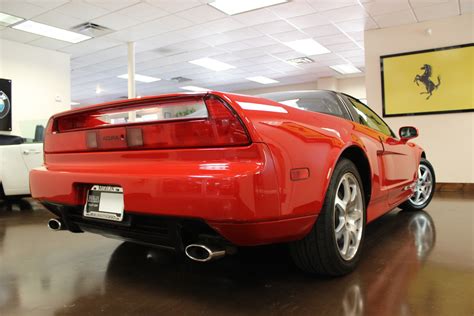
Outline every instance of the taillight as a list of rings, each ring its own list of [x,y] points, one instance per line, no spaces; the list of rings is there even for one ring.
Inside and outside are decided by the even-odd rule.
[[[115,108],[91,110],[86,112],[76,113],[57,118],[54,124],[52,137],[57,140],[48,142],[45,148],[45,152],[64,152],[139,149],[156,149],[230,146],[248,145],[251,141],[243,124],[235,112],[220,99],[212,95],[205,97],[181,99],[169,101],[151,102],[129,105],[125,104]]]
[[[205,101],[208,109],[210,122],[213,128],[213,138],[217,145],[239,145],[248,144],[250,141],[246,131],[243,125],[235,114],[218,99],[214,97],[210,97]]]

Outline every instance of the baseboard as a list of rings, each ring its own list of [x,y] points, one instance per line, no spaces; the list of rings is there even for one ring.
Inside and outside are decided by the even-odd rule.
[[[474,183],[436,183],[436,191],[441,192],[474,192]]]

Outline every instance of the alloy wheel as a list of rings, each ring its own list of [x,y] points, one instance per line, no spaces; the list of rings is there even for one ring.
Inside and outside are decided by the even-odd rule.
[[[348,172],[342,176],[337,187],[334,208],[334,230],[335,238],[339,253],[342,258],[347,261],[352,259],[356,254],[359,248],[361,242],[363,226],[363,199],[359,183],[356,178],[352,173]]]
[[[419,206],[424,204],[430,197],[433,187],[433,178],[432,174],[430,170],[426,165],[420,164],[418,171],[418,180],[417,180],[413,195],[410,198],[410,202],[414,205]]]

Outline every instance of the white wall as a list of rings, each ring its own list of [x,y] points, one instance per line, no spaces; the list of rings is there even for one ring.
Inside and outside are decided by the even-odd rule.
[[[473,27],[474,15],[470,14],[449,18],[385,29],[365,31],[365,50],[366,84],[368,100],[368,104],[380,114],[382,110],[380,67],[380,56],[382,55],[470,43],[474,42],[474,34]],[[433,164],[436,170],[438,182],[474,183],[474,126],[474,113],[469,113],[444,114],[387,118],[385,119],[395,130],[404,125],[416,125],[420,131],[420,137],[415,141],[425,149],[428,158]],[[427,36],[426,31],[430,27],[433,35]]]
[[[45,124],[48,118],[53,114],[70,108],[70,58],[68,54],[57,52],[6,40],[0,39],[0,78],[12,79],[12,109],[13,127],[12,134],[20,135],[24,137],[34,137],[34,126],[39,123]]]

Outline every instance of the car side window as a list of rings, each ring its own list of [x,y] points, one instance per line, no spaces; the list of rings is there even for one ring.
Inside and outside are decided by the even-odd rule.
[[[334,93],[327,91],[312,91],[310,92],[288,93],[267,94],[262,97],[268,98],[280,103],[293,107],[309,111],[327,114],[336,116],[347,119],[351,119],[347,111]]]
[[[361,102],[351,97],[347,96],[346,97],[351,103],[356,114],[354,118],[356,122],[369,127],[378,131],[388,136],[394,136],[394,135],[390,128],[378,115],[365,105]]]

